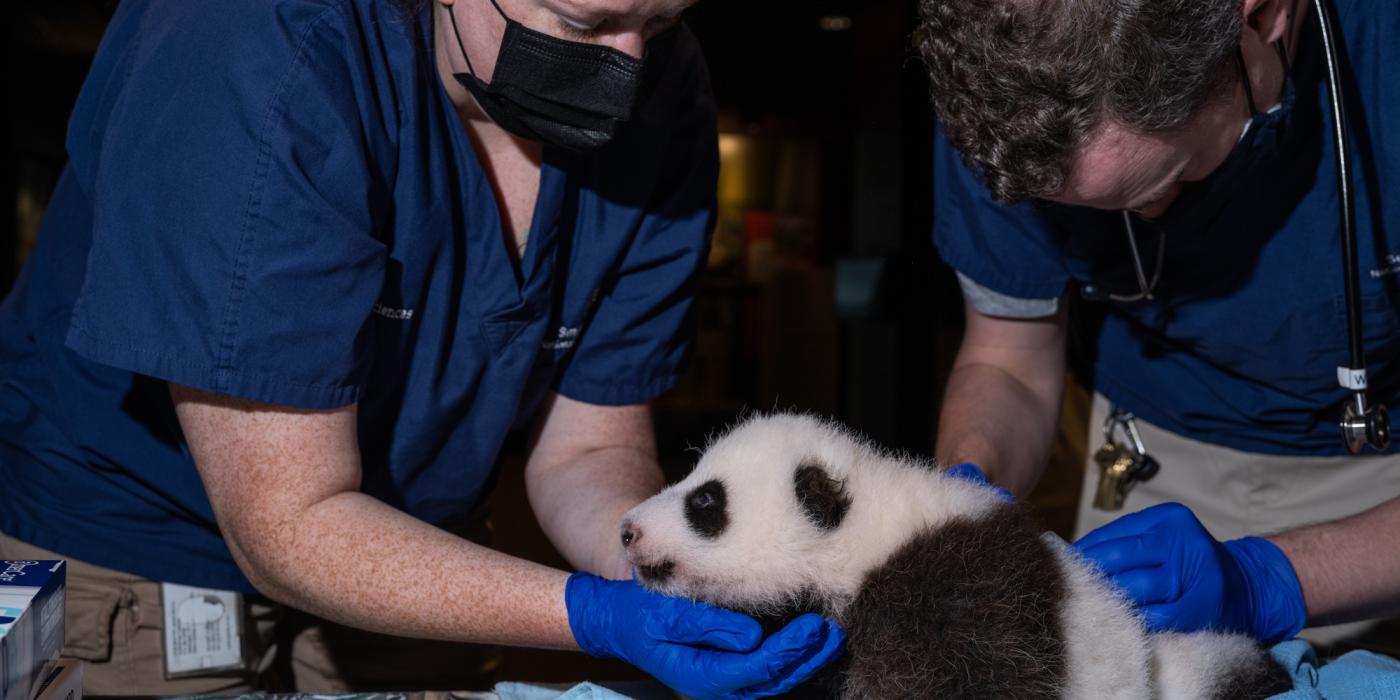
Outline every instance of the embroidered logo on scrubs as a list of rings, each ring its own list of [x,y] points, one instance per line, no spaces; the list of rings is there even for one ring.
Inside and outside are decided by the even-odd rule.
[[[554,339],[542,341],[542,348],[546,350],[566,350],[573,347],[579,335],[579,327],[571,328],[562,326],[558,329]]]
[[[414,309],[400,309],[388,307],[382,304],[377,303],[372,307],[372,312],[387,319],[405,321],[410,320],[414,314]]]
[[[1400,274],[1400,254],[1393,253],[1385,256],[1382,267],[1370,271],[1370,276],[1374,279],[1392,275]]]

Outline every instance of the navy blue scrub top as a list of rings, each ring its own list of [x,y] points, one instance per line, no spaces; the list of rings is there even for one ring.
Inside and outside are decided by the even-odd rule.
[[[1337,385],[1336,368],[1348,361],[1334,151],[1323,58],[1316,24],[1309,14],[1292,72],[1298,90],[1292,152],[1285,153],[1283,166],[1247,186],[1206,229],[1167,232],[1164,263],[1155,301],[1113,303],[1100,330],[1084,339],[1094,356],[1092,384],[1106,397],[1154,424],[1190,438],[1251,452],[1285,455],[1344,455],[1337,422],[1347,393]],[[966,167],[940,131],[935,148],[935,244],[946,262],[980,287],[1021,300],[1053,300],[1084,283],[1118,293],[1139,292],[1120,213],[1031,202],[1011,207],[997,206],[978,176]],[[1400,4],[1385,0],[1337,0],[1351,73],[1346,87],[1353,130],[1361,286],[1372,398],[1400,408],[1400,140],[1400,86],[1393,69],[1400,61]],[[1134,218],[1138,245],[1149,278],[1156,263],[1159,239],[1156,227]]]
[[[358,403],[364,491],[427,522],[448,526],[465,520],[483,492],[507,433],[529,418],[549,390],[595,405],[646,403],[673,385],[691,340],[691,306],[712,223],[718,159],[713,105],[699,46],[684,29],[648,72],[649,97],[614,142],[590,157],[572,157],[546,149],[537,207],[524,258],[516,267],[506,247],[493,192],[435,69],[431,12],[405,17],[387,0],[284,0],[244,3],[209,0],[125,0],[116,11],[70,121],[69,162],[50,205],[37,248],[0,315],[0,531],[67,556],[157,580],[250,591],[223,541],[175,417],[165,382],[288,407],[327,408]]]

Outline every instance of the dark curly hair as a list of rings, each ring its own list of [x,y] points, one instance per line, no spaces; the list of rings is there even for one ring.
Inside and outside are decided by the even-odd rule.
[[[919,0],[921,19],[913,40],[929,71],[934,108],[948,136],[972,168],[981,172],[996,200],[1006,203],[1051,195],[1064,189],[1074,151],[1103,120],[1112,119],[1143,134],[1170,131],[1185,126],[1202,106],[1221,95],[1239,73],[1234,58],[1242,34],[1241,0]]]

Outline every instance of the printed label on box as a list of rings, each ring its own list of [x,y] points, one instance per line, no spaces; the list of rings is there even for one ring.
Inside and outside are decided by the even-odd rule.
[[[64,643],[64,593],[65,569],[63,561],[3,560],[0,564],[0,700],[26,700],[34,695],[31,691],[41,679],[45,664],[58,657]]]

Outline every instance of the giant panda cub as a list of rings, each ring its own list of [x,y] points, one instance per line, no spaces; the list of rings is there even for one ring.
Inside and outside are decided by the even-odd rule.
[[[1127,602],[1057,536],[1039,533],[1021,509],[985,486],[944,474],[938,467],[885,452],[835,424],[804,415],[780,414],[750,418],[710,444],[691,475],[631,510],[623,521],[622,542],[642,584],[660,593],[689,597],[763,617],[817,611],[839,622],[848,632],[848,654],[828,679],[828,691],[845,698],[1260,698],[1291,689],[1289,678],[1260,645],[1244,636],[1218,633],[1150,634]]]

